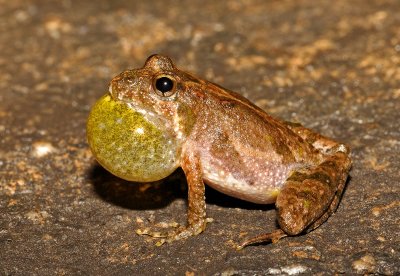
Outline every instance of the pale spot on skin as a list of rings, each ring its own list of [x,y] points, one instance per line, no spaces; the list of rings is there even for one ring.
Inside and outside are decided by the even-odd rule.
[[[135,132],[138,134],[144,134],[144,129],[140,127],[141,128],[136,128]]]

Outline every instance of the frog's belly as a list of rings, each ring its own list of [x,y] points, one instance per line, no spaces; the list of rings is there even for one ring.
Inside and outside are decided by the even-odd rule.
[[[299,164],[285,164],[269,162],[259,160],[250,162],[250,166],[245,165],[238,170],[234,167],[224,166],[219,162],[210,162],[210,160],[203,160],[202,164],[203,170],[203,178],[206,183],[213,188],[225,194],[241,199],[255,203],[266,204],[274,203],[281,189],[293,168],[299,167]]]

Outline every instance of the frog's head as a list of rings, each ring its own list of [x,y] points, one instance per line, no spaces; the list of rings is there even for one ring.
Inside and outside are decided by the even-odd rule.
[[[174,124],[181,130],[186,130],[191,126],[184,123],[188,121],[188,114],[184,108],[187,95],[188,85],[198,84],[198,80],[187,73],[176,68],[170,58],[162,55],[152,55],[147,60],[142,68],[125,71],[113,78],[109,87],[109,92],[114,99],[124,102],[133,107],[139,112],[149,115],[156,114],[169,127]],[[184,114],[185,118],[178,122],[176,121]],[[184,135],[182,133],[177,135]]]
[[[180,84],[185,77],[185,73],[177,69],[168,57],[153,54],[146,62],[143,68],[125,71],[114,78],[110,83],[109,94],[105,95],[95,104],[90,113],[87,125],[87,135],[89,144],[96,158],[100,164],[112,173],[127,180],[142,182],[159,180],[171,174],[180,164],[181,146],[194,118],[189,109],[179,101],[177,96],[182,88]],[[182,117],[183,113],[188,116]]]

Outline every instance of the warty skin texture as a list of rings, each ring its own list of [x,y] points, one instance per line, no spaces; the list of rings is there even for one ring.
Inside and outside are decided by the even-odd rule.
[[[160,180],[180,166],[185,173],[188,184],[188,225],[166,233],[155,232],[148,229],[139,230],[138,233],[163,238],[168,241],[184,238],[201,233],[206,226],[204,182],[225,194],[256,203],[266,204],[276,202],[280,229],[245,241],[241,246],[269,240],[276,241],[287,235],[296,235],[316,228],[334,212],[339,202],[351,164],[347,147],[297,124],[281,121],[272,117],[240,95],[178,69],[167,56],[153,55],[146,62],[143,68],[124,71],[110,82],[110,93],[96,104],[90,115],[88,125],[88,139],[95,156],[103,166],[111,172],[125,179],[142,182]],[[107,135],[93,127],[93,120],[100,126],[103,118],[110,131]],[[126,122],[120,123],[120,112]],[[163,86],[160,80],[165,80],[167,85]]]

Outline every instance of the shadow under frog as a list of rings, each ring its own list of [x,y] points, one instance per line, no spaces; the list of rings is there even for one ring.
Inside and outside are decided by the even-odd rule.
[[[87,124],[87,136],[90,147],[98,162],[106,169],[115,175],[126,180],[138,182],[152,182],[166,178],[181,166],[187,180],[188,192],[188,224],[164,233],[146,229],[138,229],[138,234],[161,238],[160,243],[186,238],[203,232],[207,224],[205,194],[205,184],[223,193],[236,198],[259,204],[275,203],[280,229],[248,239],[238,247],[266,241],[275,242],[284,237],[297,235],[317,228],[335,211],[339,203],[351,165],[350,151],[347,146],[295,123],[285,122],[272,117],[240,95],[178,69],[167,56],[155,55],[148,58],[143,68],[124,71],[111,81],[108,93],[93,106]]]
[[[177,199],[187,199],[187,183],[183,172],[180,168],[166,178],[162,180],[150,183],[145,183],[126,181],[111,174],[97,163],[89,169],[89,179],[93,186],[95,191],[103,200],[120,207],[133,210],[154,210],[166,207],[172,202]],[[230,208],[238,208],[248,210],[261,210],[265,211],[274,209],[273,205],[261,205],[241,200],[224,194],[206,186],[206,200],[207,204]]]
[[[151,183],[143,183],[126,181],[111,174],[99,165],[95,165],[89,169],[90,180],[97,194],[104,200],[113,204],[127,209],[136,210],[154,210],[163,208],[169,205],[174,200],[178,198],[185,198],[185,190],[184,183],[181,183],[183,179],[178,171],[165,179]]]

